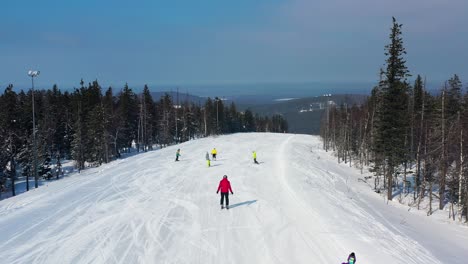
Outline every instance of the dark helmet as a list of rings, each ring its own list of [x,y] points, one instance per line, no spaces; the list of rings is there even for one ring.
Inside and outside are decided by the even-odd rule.
[[[227,177],[227,175],[224,175],[223,178],[226,179]]]

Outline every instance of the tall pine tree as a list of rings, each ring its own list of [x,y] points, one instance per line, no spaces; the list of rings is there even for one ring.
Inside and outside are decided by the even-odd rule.
[[[404,161],[406,152],[405,139],[409,122],[407,112],[408,94],[408,86],[407,79],[410,75],[403,57],[406,53],[403,43],[401,27],[402,29],[402,24],[398,24],[393,17],[393,24],[390,35],[390,44],[385,46],[386,64],[386,68],[383,72],[383,78],[380,83],[382,91],[382,104],[379,110],[379,119],[377,123],[376,144],[376,152],[381,153],[384,158],[386,166],[387,190],[387,196],[390,201],[393,197],[393,177],[395,176],[396,168]]]

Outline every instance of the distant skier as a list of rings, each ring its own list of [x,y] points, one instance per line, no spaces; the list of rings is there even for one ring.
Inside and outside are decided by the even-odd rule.
[[[209,153],[207,150],[205,157],[207,162],[207,166],[210,167],[210,160]]]
[[[220,193],[218,192],[221,191],[221,199],[220,201],[221,209],[224,209],[224,204],[223,206],[224,199],[225,197],[226,201],[226,209],[229,209],[229,191],[232,195],[233,193],[230,183],[227,178],[227,175],[224,175],[222,180],[220,182],[216,193]]]
[[[175,161],[179,161],[179,156],[181,156],[180,151],[180,149],[177,149],[176,153],[176,157]]]
[[[356,263],[356,259],[355,254],[353,251],[348,257],[348,258],[347,262],[341,263],[344,264],[354,264]]]
[[[213,148],[212,152],[211,150],[212,158],[214,160],[216,160],[217,151],[216,148]]]
[[[253,151],[253,159],[255,164],[259,164],[256,159],[257,157],[256,151]]]

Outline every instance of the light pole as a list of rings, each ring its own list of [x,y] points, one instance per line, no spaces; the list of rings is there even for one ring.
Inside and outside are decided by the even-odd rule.
[[[35,122],[35,109],[34,88],[34,77],[36,77],[39,75],[40,71],[34,71],[30,70],[28,73],[32,80],[32,100],[33,120],[33,151],[34,155],[33,160],[33,171],[35,182],[35,188],[38,188],[38,184],[37,165],[37,155],[36,138],[35,133],[36,135]],[[27,188],[29,191],[29,180],[27,184]]]

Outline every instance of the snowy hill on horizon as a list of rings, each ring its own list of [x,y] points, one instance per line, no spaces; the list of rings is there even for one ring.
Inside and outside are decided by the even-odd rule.
[[[243,111],[249,109],[257,114],[270,117],[274,115],[282,115],[288,123],[288,131],[292,133],[320,135],[320,125],[326,108],[329,103],[340,105],[344,103],[350,105],[361,105],[369,95],[359,94],[331,94],[316,96],[306,96],[291,98],[285,98],[271,93],[271,95],[252,95],[230,96],[220,96],[225,106],[229,107],[231,103],[235,103],[238,110]],[[172,91],[163,91],[159,92],[152,92],[151,94],[154,100],[158,101],[167,94],[170,95],[174,102],[181,104],[185,102],[190,102],[196,104],[204,104],[208,98],[196,95],[185,93],[179,93]],[[217,95],[210,95],[213,101]]]
[[[388,202],[369,188],[359,171],[344,164],[338,164],[332,154],[324,152],[319,136],[261,133],[244,133],[224,136],[204,138],[118,160],[48,184],[18,196],[0,201],[0,258],[3,263],[234,263],[343,263],[350,252],[355,252],[358,264],[391,263],[465,263],[468,258],[468,226],[435,217],[428,217],[422,212],[414,212],[396,202]],[[230,196],[231,210],[220,210],[217,186],[224,173],[228,176],[235,194]],[[218,150],[218,158],[208,169],[204,155],[214,147]],[[257,150],[259,165],[253,164],[252,150]],[[175,152],[180,147],[182,156],[180,162],[175,162]]]

